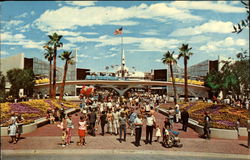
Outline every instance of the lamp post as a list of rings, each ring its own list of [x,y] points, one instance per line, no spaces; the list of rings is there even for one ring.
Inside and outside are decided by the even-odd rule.
[[[250,120],[246,121],[249,122],[246,124],[248,124],[247,128],[248,132],[248,147],[250,150]]]

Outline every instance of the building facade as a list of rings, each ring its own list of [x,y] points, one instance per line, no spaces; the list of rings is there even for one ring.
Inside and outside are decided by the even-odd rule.
[[[49,78],[49,71],[50,67],[49,62],[36,58],[37,57],[31,58],[25,58],[23,53],[9,57],[3,58],[1,58],[1,72],[6,76],[8,70],[16,68],[19,69],[32,69],[36,77],[40,77]],[[68,71],[67,73],[66,80],[71,81],[73,81],[77,79],[76,66],[75,64],[68,66]],[[76,89],[75,85],[69,85],[65,86],[65,93],[67,93],[70,95],[76,95]],[[56,71],[57,69],[56,81],[62,81],[63,74],[64,72],[64,68],[62,67],[57,67]],[[43,95],[48,94],[48,88],[42,88],[44,89],[35,90],[36,93],[41,92]],[[59,94],[60,90],[60,86],[58,87],[57,88],[57,94]],[[10,86],[8,82],[7,83],[6,85],[7,91]],[[52,74],[53,76],[53,72],[52,70]]]

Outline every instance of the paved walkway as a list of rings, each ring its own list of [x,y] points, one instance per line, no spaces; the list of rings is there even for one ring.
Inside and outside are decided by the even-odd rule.
[[[241,139],[237,140],[216,139],[206,140],[199,138],[197,133],[188,127],[188,132],[184,132],[179,130],[181,128],[181,124],[175,123],[174,126],[174,130],[180,131],[181,142],[185,145],[181,148],[164,148],[160,143],[154,142],[152,145],[141,142],[142,146],[138,147],[134,146],[134,136],[130,136],[130,129],[128,129],[127,141],[120,143],[118,140],[119,136],[111,135],[107,134],[103,137],[104,136],[99,135],[100,131],[100,126],[98,129],[96,138],[88,135],[86,136],[87,146],[77,146],[76,143],[78,141],[77,130],[76,128],[73,131],[73,138],[74,143],[70,145],[63,148],[64,150],[73,149],[100,149],[123,150],[151,150],[174,151],[201,152],[217,153],[232,154],[249,154],[250,152],[246,146],[247,144],[246,137],[242,137]],[[49,124],[39,128],[33,132],[26,134],[21,136],[25,138],[21,140],[16,144],[8,144],[9,137],[1,137],[2,141],[1,144],[2,144],[1,148],[4,150],[32,150],[55,149],[62,149],[60,142],[61,144],[61,130],[56,127],[57,124]],[[164,118],[162,114],[156,113],[156,117],[157,123],[162,129]],[[79,119],[79,114],[73,114],[72,118],[75,125],[76,126]],[[145,126],[143,129],[142,140],[145,140]]]
[[[38,137],[45,136],[60,136],[61,134],[61,130],[56,127],[57,123],[53,124],[49,124],[41,127],[34,131],[30,133],[22,135],[25,137],[35,137],[40,136]],[[189,128],[187,133],[180,130],[182,126],[183,125],[179,123],[175,123],[174,126],[174,130],[179,131],[180,133],[180,137],[183,138],[198,138],[198,134],[193,130]],[[163,123],[165,116],[161,114],[156,112],[155,115],[157,123],[158,125],[159,123],[161,129],[163,127]],[[75,123],[75,128],[76,128],[79,121],[79,113],[75,113],[77,114],[73,114],[72,118],[74,125]],[[74,129],[73,132],[73,136],[77,136],[78,135],[77,130],[78,129]],[[145,125],[143,128],[142,136],[145,136],[146,132]],[[97,134],[99,134],[101,130],[100,126],[99,124]],[[130,134],[130,129],[127,129],[128,134]],[[112,136],[108,134],[107,134],[104,136]],[[155,133],[154,134],[155,136]]]

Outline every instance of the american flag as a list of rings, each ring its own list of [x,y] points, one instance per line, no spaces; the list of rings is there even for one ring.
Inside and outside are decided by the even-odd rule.
[[[123,30],[122,26],[121,28],[115,30],[114,35],[121,35],[122,33],[122,28]]]

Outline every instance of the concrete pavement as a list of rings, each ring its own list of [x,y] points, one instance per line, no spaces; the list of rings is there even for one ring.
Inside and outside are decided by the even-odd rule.
[[[189,128],[187,132],[180,131],[181,143],[183,143],[183,148],[167,148],[163,147],[160,143],[154,142],[152,145],[141,142],[142,146],[137,147],[133,144],[134,140],[134,136],[130,136],[130,129],[128,129],[127,141],[120,143],[118,140],[119,136],[111,135],[107,134],[103,137],[104,136],[99,135],[100,131],[100,126],[98,129],[96,138],[88,135],[86,136],[87,146],[77,146],[76,143],[78,140],[77,131],[76,127],[73,131],[73,139],[74,143],[70,145],[63,148],[60,144],[61,144],[61,130],[56,127],[56,124],[49,124],[44,126],[37,129],[36,131],[23,135],[24,139],[22,139],[16,144],[8,144],[9,137],[1,137],[1,147],[4,153],[19,152],[23,152],[27,151],[27,153],[34,151],[35,152],[43,152],[47,150],[51,150],[53,152],[57,152],[74,151],[88,152],[92,150],[98,153],[106,150],[113,151],[126,152],[124,151],[143,152],[149,153],[153,152],[157,153],[158,152],[174,153],[179,154],[179,152],[202,153],[206,155],[213,154],[218,154],[239,156],[249,156],[250,150],[246,147],[247,145],[246,137],[242,137],[238,140],[214,139],[209,140],[201,139],[196,132]],[[157,122],[162,128],[163,124],[164,116],[156,112],[156,118]],[[74,114],[72,117],[75,125],[75,127],[79,119],[79,115]],[[174,130],[177,130],[181,128],[181,124],[174,124]],[[142,140],[145,140],[145,126],[143,129]]]
[[[47,159],[45,160],[54,159],[62,159],[60,160],[69,159],[89,159],[87,160],[96,159],[103,159],[107,160],[118,159],[134,159],[139,160],[137,159],[146,160],[158,159],[171,160],[191,160],[195,159],[204,160],[225,160],[223,159],[232,160],[246,160],[250,158],[249,155],[222,154],[215,153],[193,152],[172,151],[142,150],[109,150],[105,149],[101,150],[93,149],[75,149],[73,150],[71,149],[61,151],[59,150],[15,150],[17,151],[11,150],[4,150],[3,155],[3,160],[10,159],[18,159],[23,160],[36,159]]]

